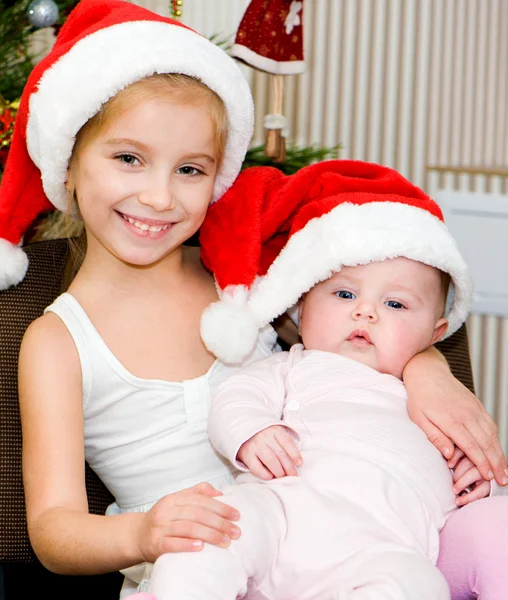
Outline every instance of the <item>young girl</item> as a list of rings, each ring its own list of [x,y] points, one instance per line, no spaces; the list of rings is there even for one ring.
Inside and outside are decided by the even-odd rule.
[[[219,199],[238,174],[252,133],[253,111],[249,88],[234,62],[214,44],[184,26],[121,0],[82,0],[60,32],[53,50],[34,70],[23,93],[11,150],[0,190],[0,281],[4,289],[23,279],[27,259],[18,244],[37,214],[51,207],[79,212],[84,222],[88,244],[84,262],[70,288],[26,332],[20,353],[19,379],[27,517],[31,542],[41,562],[56,573],[92,574],[128,568],[168,552],[201,550],[204,543],[226,546],[240,535],[237,512],[214,499],[233,477],[231,469],[210,447],[206,429],[210,393],[234,368],[219,362],[202,344],[199,329],[201,313],[217,296],[214,280],[203,267],[196,250],[183,244],[200,228],[209,204]],[[430,350],[412,359],[404,373],[411,414],[439,449],[452,453],[452,440],[467,451],[486,477],[491,468],[501,484],[506,465],[492,421],[474,396],[453,378],[438,352]],[[117,499],[107,516],[89,515],[82,466],[86,459]],[[259,336],[251,359],[267,355],[274,349],[275,335],[269,326]]]

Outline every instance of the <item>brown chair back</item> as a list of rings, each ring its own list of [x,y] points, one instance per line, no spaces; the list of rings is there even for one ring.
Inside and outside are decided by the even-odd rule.
[[[26,329],[31,322],[43,314],[44,309],[62,292],[62,282],[69,256],[69,246],[67,239],[40,242],[24,246],[29,259],[29,270],[24,280],[16,287],[0,292],[0,563],[19,562],[33,562],[35,558],[28,539],[26,525],[21,466],[21,432],[18,401],[17,378],[18,355],[21,341]],[[86,481],[90,511],[96,514],[103,514],[112,497],[91,469],[86,464]]]

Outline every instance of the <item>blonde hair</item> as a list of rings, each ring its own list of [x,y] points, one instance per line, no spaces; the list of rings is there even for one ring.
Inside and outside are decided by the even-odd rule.
[[[85,123],[77,133],[70,160],[69,159],[67,188],[69,196],[66,219],[66,227],[69,239],[73,220],[80,219],[73,174],[79,162],[80,151],[98,136],[111,122],[125,111],[140,102],[164,95],[175,103],[207,108],[214,127],[214,139],[217,155],[217,171],[219,171],[223,160],[227,139],[228,126],[227,111],[223,101],[214,91],[197,79],[183,74],[173,73],[155,74],[137,81],[122,90],[103,104],[99,111]],[[75,248],[71,239],[71,248],[74,260],[80,264],[84,257],[83,249]]]

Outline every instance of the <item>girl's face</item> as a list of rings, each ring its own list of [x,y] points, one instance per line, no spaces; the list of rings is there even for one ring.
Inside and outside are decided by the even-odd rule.
[[[69,186],[75,189],[79,208],[86,229],[88,249],[101,248],[129,265],[146,266],[156,263],[175,251],[198,230],[204,218],[212,196],[218,163],[215,128],[206,106],[182,104],[166,98],[151,97],[135,104],[115,117],[81,148],[69,177]]]

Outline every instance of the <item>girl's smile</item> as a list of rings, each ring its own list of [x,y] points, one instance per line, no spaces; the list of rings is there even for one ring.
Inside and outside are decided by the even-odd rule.
[[[165,235],[174,223],[169,221],[157,221],[140,217],[135,217],[124,214],[118,211],[115,211],[124,221],[129,229],[135,234],[145,238],[154,239],[159,239]]]

